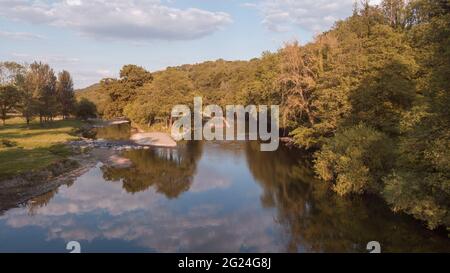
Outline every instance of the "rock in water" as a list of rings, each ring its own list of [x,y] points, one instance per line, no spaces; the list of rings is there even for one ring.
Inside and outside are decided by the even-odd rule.
[[[172,139],[170,135],[165,133],[161,133],[155,132],[157,133],[137,133],[133,135],[132,135],[130,139],[136,143],[136,144],[144,146],[166,147],[175,147],[177,146],[176,142]]]

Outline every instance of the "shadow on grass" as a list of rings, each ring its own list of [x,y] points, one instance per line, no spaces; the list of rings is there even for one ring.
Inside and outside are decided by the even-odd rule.
[[[76,132],[74,129],[73,132],[56,131],[52,131],[46,132],[47,131],[32,133],[21,134],[19,133],[1,133],[0,131],[0,138],[5,139],[20,139],[37,137],[46,135],[47,136],[56,135],[67,134],[72,136],[76,136]]]
[[[83,126],[83,122],[78,120],[61,120],[40,124],[35,122],[28,125],[24,123],[8,124],[0,127],[0,138],[12,139],[27,138],[35,137],[43,135],[54,135],[67,133],[68,134],[74,136],[77,134],[78,129]],[[67,127],[67,131],[62,129],[66,129]]]

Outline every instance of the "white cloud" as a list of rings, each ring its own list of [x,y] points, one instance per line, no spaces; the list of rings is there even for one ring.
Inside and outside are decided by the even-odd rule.
[[[31,55],[26,53],[14,52],[10,54],[13,58],[14,61],[25,62],[30,63],[36,61],[40,61],[46,63],[48,63],[54,65],[61,65],[74,64],[79,62],[80,60],[77,58],[60,55],[48,54],[50,55]]]
[[[106,69],[89,69],[83,66],[86,60],[81,59],[77,57],[57,54],[46,54],[48,53],[40,54],[34,54],[23,52],[10,52],[7,58],[8,60],[17,62],[22,63],[27,63],[29,64],[35,61],[47,63],[57,72],[63,70],[68,70],[71,72],[76,88],[85,87],[99,81],[99,79],[106,77],[111,77],[116,76],[115,74]]]
[[[104,69],[100,69],[96,71],[96,74],[101,76],[105,78],[106,77],[112,77],[114,75],[110,70]]]
[[[336,20],[345,18],[351,14],[354,0],[333,0],[332,2],[328,0],[264,0],[257,4],[247,5],[248,6],[256,5],[256,7],[261,13],[263,17],[263,25],[269,30],[277,32],[285,32],[290,30],[294,27],[299,27],[304,30],[314,32],[314,33],[326,30],[327,28],[331,27]]]
[[[15,32],[1,31],[0,29],[0,37],[8,38],[16,40],[27,40],[44,39],[44,37],[43,36],[27,32]]]
[[[74,68],[74,69],[70,71],[74,79],[75,87],[78,88],[83,88],[91,85],[94,83],[98,83],[100,79],[107,78],[114,78],[118,77],[118,73],[104,68],[96,69],[88,68],[84,69]]]
[[[56,1],[24,0],[0,0],[0,16],[11,19],[29,22],[35,24],[45,24],[73,29],[83,34],[100,38],[151,40],[155,39],[174,40],[187,40],[200,38],[213,33],[228,24],[232,21],[229,14],[222,12],[212,12],[195,8],[181,9],[169,7],[156,0],[131,0],[127,1],[115,0],[60,0]]]

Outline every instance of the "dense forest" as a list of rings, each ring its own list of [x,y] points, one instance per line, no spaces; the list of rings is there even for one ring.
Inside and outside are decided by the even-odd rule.
[[[125,116],[137,124],[151,124],[168,118],[173,104],[192,104],[193,96],[202,96],[205,104],[273,104],[280,105],[281,123],[284,132],[292,137],[297,146],[313,155],[314,168],[317,176],[326,181],[337,194],[344,196],[367,194],[378,194],[396,211],[405,212],[425,222],[432,229],[442,226],[450,228],[450,112],[450,3],[446,0],[384,0],[379,6],[370,6],[367,0],[354,7],[352,16],[336,23],[330,30],[319,35],[311,42],[303,45],[295,41],[286,43],[277,53],[264,52],[261,57],[246,61],[230,61],[220,60],[191,65],[185,65],[151,73],[135,65],[124,66],[118,79],[104,79],[98,84],[78,92],[77,96],[91,100],[96,104],[100,114],[106,118]]]

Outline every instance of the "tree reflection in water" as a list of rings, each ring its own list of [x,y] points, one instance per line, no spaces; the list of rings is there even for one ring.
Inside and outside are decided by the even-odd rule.
[[[276,208],[276,220],[285,230],[289,237],[289,242],[286,247],[289,252],[307,251],[320,252],[365,252],[367,242],[376,240],[381,243],[383,252],[403,252],[407,249],[412,252],[450,252],[450,245],[445,233],[433,232],[426,229],[419,223],[407,216],[392,213],[382,200],[367,196],[358,198],[342,198],[329,191],[328,186],[323,182],[316,179],[306,159],[301,157],[301,151],[292,150],[282,147],[275,153],[261,152],[259,142],[248,142],[245,146],[246,155],[248,166],[254,177],[261,184],[263,191],[260,201],[265,208]]]
[[[54,190],[48,192],[33,198],[27,202],[28,213],[31,217],[32,216],[37,214],[39,209],[43,207],[46,207],[57,193],[58,193],[58,189],[54,189]]]
[[[28,214],[31,216],[37,215],[39,209],[47,206],[50,202],[57,194],[59,190],[59,186],[58,188],[52,190],[40,195],[36,196],[33,198],[27,201],[26,206],[28,209]],[[69,180],[63,185],[66,185],[68,189],[69,188],[74,184],[74,180]]]
[[[175,149],[157,148],[149,150],[137,150],[125,152],[122,156],[131,160],[133,164],[130,168],[118,168],[106,166],[102,166],[103,178],[108,181],[123,182],[123,188],[129,193],[135,193],[144,191],[153,186],[157,192],[163,194],[170,199],[176,198],[181,194],[189,189],[192,183],[192,179],[196,172],[198,160],[201,158],[202,150],[202,143],[192,141],[180,145]]]
[[[99,139],[118,140],[127,140],[130,138],[131,134],[131,128],[130,124],[116,124],[118,125],[113,125],[102,127],[96,128],[95,131],[95,138]]]
[[[15,233],[16,245],[28,244],[31,249],[33,243],[20,239],[30,232],[28,228],[36,226],[41,227],[33,232],[43,240],[36,244],[43,249],[48,249],[48,238],[55,243],[61,238],[68,240],[83,240],[85,245],[101,250],[108,249],[110,242],[118,251],[122,247],[134,251],[142,251],[142,247],[172,252],[182,250],[190,251],[323,252],[367,252],[366,246],[369,241],[380,241],[383,252],[450,252],[450,242],[445,233],[429,231],[418,222],[404,215],[396,215],[380,200],[366,196],[359,198],[341,198],[328,190],[327,184],[315,179],[308,163],[309,159],[302,158],[300,151],[287,149],[281,146],[277,152],[260,152],[260,145],[256,142],[190,142],[173,149],[157,149],[126,152],[122,154],[133,162],[132,167],[124,169],[103,166],[101,170],[97,166],[77,179],[70,189],[63,187],[35,198],[28,203],[26,209],[21,208],[13,209],[0,218],[0,241]],[[189,189],[191,194],[178,198]],[[102,240],[108,240],[108,247],[102,244]],[[132,194],[123,194],[121,187],[127,192]],[[227,183],[211,183],[217,180]],[[12,246],[3,245],[5,250]]]

